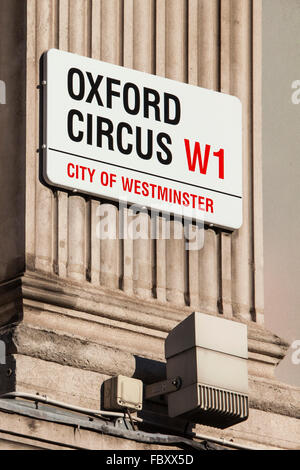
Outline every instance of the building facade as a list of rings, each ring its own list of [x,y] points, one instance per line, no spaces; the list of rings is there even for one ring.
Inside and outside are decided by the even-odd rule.
[[[286,352],[288,345],[264,328],[262,206],[261,95],[261,0],[0,0],[0,79],[6,83],[6,104],[1,106],[0,122],[1,134],[0,212],[1,232],[0,255],[0,315],[1,337],[6,346],[6,364],[0,364],[0,391],[45,395],[51,399],[86,408],[99,409],[101,384],[108,377],[121,374],[151,383],[165,379],[164,340],[171,329],[195,310],[245,323],[248,327],[249,358],[250,414],[248,420],[224,430],[197,425],[196,432],[257,448],[297,449],[300,444],[300,390],[279,382],[274,378],[274,369]],[[232,233],[213,227],[205,227],[204,248],[186,251],[182,221],[172,220],[170,239],[145,237],[124,239],[118,236],[118,227],[133,217],[129,209],[119,207],[114,203],[48,188],[40,182],[39,139],[40,116],[39,93],[39,68],[41,55],[52,47],[191,84],[231,94],[240,98],[243,106],[243,226]],[[0,448],[86,448],[111,449],[167,448],[166,444],[139,442],[121,435],[100,434],[84,427],[76,433],[71,425],[15,412],[9,414],[3,405],[1,409]],[[140,415],[153,422],[152,433],[157,431],[157,422],[172,434],[182,434],[187,424],[167,418],[166,405],[148,404]],[[154,226],[158,234],[163,234],[165,219],[141,213],[137,220],[147,235]],[[116,232],[116,237],[99,239],[98,232],[105,223]]]

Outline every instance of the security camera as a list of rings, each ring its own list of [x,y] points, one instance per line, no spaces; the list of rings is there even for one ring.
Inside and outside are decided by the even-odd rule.
[[[145,400],[154,400],[163,395],[167,397],[169,417],[185,419],[192,423],[197,423],[224,429],[247,419],[249,411],[248,402],[248,379],[247,360],[248,356],[247,333],[247,326],[238,322],[198,312],[194,312],[174,328],[167,337],[165,343],[166,371],[167,376],[166,380],[145,386]],[[141,380],[125,377],[120,375],[109,379],[104,382],[104,405],[106,409],[115,410],[126,408],[137,411],[142,410],[143,392],[143,384]]]
[[[180,387],[175,391],[168,393],[168,413],[170,417],[178,417],[186,419],[192,422],[223,428],[227,427],[247,419],[248,415],[248,382],[247,359],[248,355],[247,336],[247,326],[238,322],[198,312],[194,312],[171,331],[165,341],[165,351],[167,374],[167,382],[175,377],[180,377]]]

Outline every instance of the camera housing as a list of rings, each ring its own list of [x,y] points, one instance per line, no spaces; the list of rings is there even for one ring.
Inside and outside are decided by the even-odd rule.
[[[194,312],[171,331],[165,341],[165,355],[167,363],[167,380],[179,375],[182,384],[179,390],[168,394],[168,413],[170,417],[179,417],[184,418],[192,422],[221,428],[225,428],[247,419],[249,411],[248,402],[248,375],[247,360],[248,356],[247,333],[247,326],[238,322],[198,312]]]

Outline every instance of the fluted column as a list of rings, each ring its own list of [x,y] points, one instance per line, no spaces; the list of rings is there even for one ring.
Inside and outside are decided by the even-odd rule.
[[[75,195],[70,195],[69,199],[68,218],[68,252],[67,273],[68,277],[78,281],[84,280],[86,276],[86,249],[87,245],[86,220],[86,202],[83,197]],[[71,52],[83,55],[89,55],[89,23],[90,13],[88,0],[73,0],[69,2],[69,50]]]
[[[231,269],[232,273],[231,289],[232,293],[232,306],[234,315],[250,320],[251,316],[250,312],[253,305],[253,275],[252,266],[253,262],[251,245],[252,219],[252,128],[251,118],[252,72],[251,66],[252,60],[251,54],[252,48],[252,32],[251,28],[252,20],[251,0],[245,0],[241,2],[237,0],[222,0],[221,5],[221,91],[238,96],[242,100],[243,110],[243,223],[241,228],[232,233],[232,265]]]
[[[154,0],[125,0],[124,5],[124,66],[136,69],[145,72],[154,73],[154,51],[155,47],[154,28]],[[134,227],[140,230],[134,236],[133,244],[131,245],[129,240],[124,241],[124,259],[130,259],[130,253],[132,248],[133,258],[133,288],[135,293],[144,298],[150,298],[152,294],[153,281],[152,276],[153,250],[153,244],[151,240],[151,218],[147,213],[141,212],[135,216]],[[127,265],[127,272],[130,265]]]
[[[63,191],[57,191],[55,201],[54,201],[57,214],[57,223],[54,242],[55,246],[55,252],[56,272],[61,277],[67,277],[68,251],[68,218],[69,214],[68,207],[68,194]],[[59,0],[58,3],[57,20],[56,18],[58,35],[57,42],[58,42],[57,47],[68,52],[69,46],[69,0]]]
[[[120,272],[119,247],[119,213],[117,207],[112,204],[104,203],[100,205],[100,211],[98,211],[100,215],[100,231],[97,232],[100,239],[100,283],[107,287],[118,289],[119,287]]]
[[[185,82],[187,81],[187,2],[184,0],[166,0],[165,5],[165,51],[163,52],[165,59],[165,77]],[[167,300],[179,304],[185,304],[187,286],[187,253],[185,249],[184,242],[183,226],[181,221],[174,220],[170,222],[170,238],[166,240]],[[161,47],[157,44],[159,51]]]
[[[93,1],[92,28],[95,32],[92,34],[93,42],[93,53],[95,57],[107,62],[113,63],[118,65],[122,65],[123,49],[122,26],[122,2],[115,0],[110,1],[102,0],[98,4]],[[104,224],[103,230],[108,229],[114,235],[110,238],[105,231],[101,230],[102,235],[100,242],[100,283],[104,286],[117,289],[120,287],[120,266],[122,263],[120,259],[121,254],[120,250],[119,229],[119,212],[115,205],[105,201],[100,210],[101,216],[100,225]]]
[[[53,272],[53,262],[54,258],[53,253],[53,235],[54,200],[52,191],[37,181],[36,185],[35,218],[34,222],[35,232],[35,269],[49,273]],[[56,3],[54,0],[42,0],[36,2],[28,1],[28,8],[33,8],[36,12],[36,22],[35,27],[36,35],[35,39],[36,43],[35,70],[34,83],[39,84],[39,60],[42,54],[49,49],[55,46],[56,33],[55,35]],[[34,101],[36,103],[35,110],[35,130],[34,132],[36,145],[39,140],[38,134],[39,126],[39,111],[36,98]],[[37,178],[39,173],[39,159],[36,157],[36,163],[35,178]]]
[[[199,254],[199,285],[198,289],[199,295],[199,302],[200,310],[213,313],[217,313],[218,309],[219,285],[220,270],[218,254],[219,252],[217,236],[213,230],[205,230],[204,237],[204,245]]]
[[[186,265],[187,257],[187,251],[185,250],[183,225],[181,221],[175,220],[170,222],[170,235],[166,242],[166,278],[167,300],[178,305],[185,303],[185,295],[187,291],[187,287],[186,283],[187,279]]]
[[[189,46],[188,51],[188,80],[190,84],[199,86],[210,89],[219,90],[219,71],[220,67],[219,60],[219,0],[190,0],[188,3],[188,42]],[[219,278],[223,273],[218,265],[219,257],[219,252],[218,235],[212,230],[205,230],[204,237],[204,246],[199,250],[190,252],[190,273],[189,277],[194,283],[196,278],[198,285],[197,292],[198,300],[197,304],[201,310],[216,313],[218,308],[217,305],[220,292]],[[190,295],[192,299],[196,294]],[[191,269],[194,266],[193,272]]]

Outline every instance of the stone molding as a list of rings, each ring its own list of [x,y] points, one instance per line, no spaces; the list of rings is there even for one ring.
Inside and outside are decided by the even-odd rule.
[[[90,284],[76,283],[36,273],[27,273],[21,277],[1,285],[0,290],[0,311],[7,313],[2,316],[1,337],[6,341],[8,354],[12,357],[22,355],[100,374],[109,375],[121,374],[137,377],[148,383],[165,379],[164,340],[170,330],[191,312],[192,308],[175,306],[150,300],[145,301],[107,288],[93,288]],[[248,322],[250,407],[294,417],[300,417],[299,389],[279,382],[275,379],[273,373],[276,366],[285,355],[289,344],[253,322]],[[9,387],[13,389],[12,378]]]

